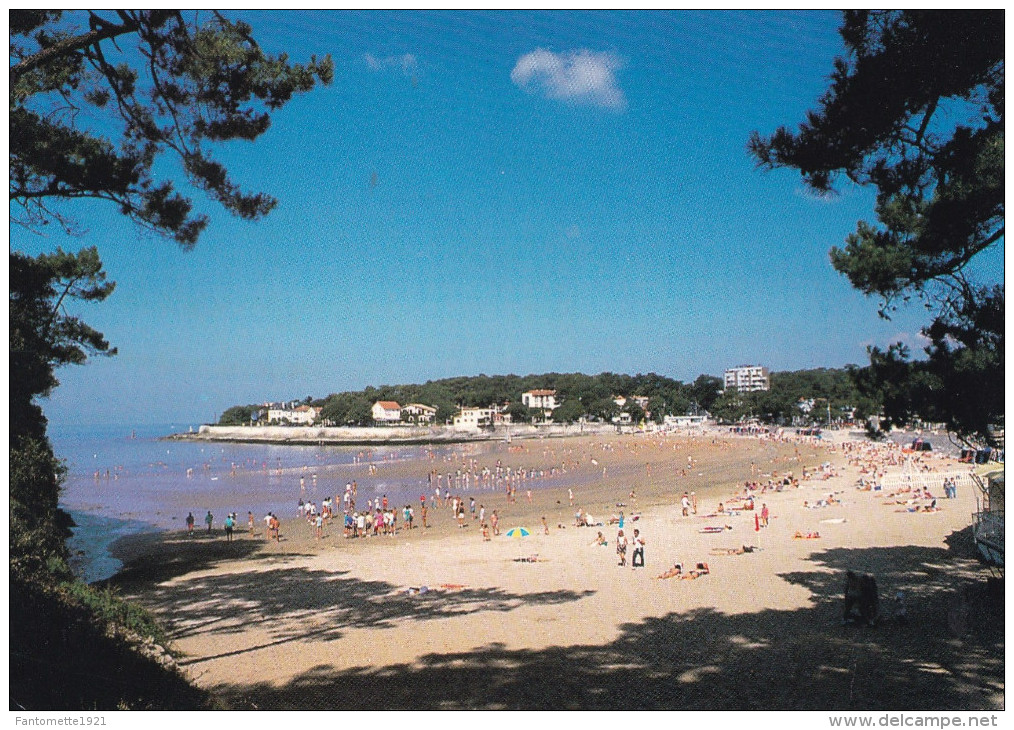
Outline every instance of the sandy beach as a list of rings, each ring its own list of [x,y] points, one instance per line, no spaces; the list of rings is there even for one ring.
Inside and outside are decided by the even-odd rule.
[[[127,541],[117,547],[128,565],[113,583],[166,620],[183,668],[193,679],[239,709],[809,709],[999,709],[1004,707],[1003,606],[985,595],[989,571],[975,553],[970,524],[977,503],[966,465],[928,454],[913,462],[896,448],[847,445],[845,432],[823,441],[714,433],[593,436],[504,444],[473,453],[468,445],[439,464],[421,457],[378,466],[395,482],[476,462],[511,464],[551,475],[518,486],[513,504],[502,490],[453,490],[498,513],[501,534],[487,541],[467,510],[464,528],[458,527],[447,506],[431,508],[423,530],[416,501],[415,528],[390,536],[348,539],[336,521],[319,538],[294,512],[281,514],[281,541],[267,541],[259,514],[254,535],[247,535],[245,511],[232,543],[219,532],[188,537],[180,532]],[[842,587],[846,569],[871,574],[878,581],[882,621],[875,627],[842,623]],[[615,548],[620,510],[628,540],[636,527],[645,541],[645,567],[620,566]],[[335,479],[356,479],[368,465],[336,466]],[[943,499],[943,476],[959,477],[956,499]],[[928,484],[931,498],[900,491],[914,481]],[[696,496],[697,512],[682,516],[683,493]],[[578,508],[602,526],[575,526]],[[859,477],[881,482],[881,490],[858,490]],[[522,526],[531,534],[512,540],[506,532]],[[754,497],[754,511],[740,509],[748,493]],[[679,563],[681,576],[658,578]],[[765,504],[770,522],[757,529]],[[904,622],[893,616],[904,605]]]

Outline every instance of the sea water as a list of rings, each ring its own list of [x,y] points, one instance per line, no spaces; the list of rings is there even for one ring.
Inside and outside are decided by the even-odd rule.
[[[248,510],[258,522],[270,511],[283,517],[295,516],[300,498],[320,502],[325,496],[342,494],[349,470],[327,469],[338,465],[416,458],[435,451],[438,457],[461,446],[413,446],[389,447],[315,446],[230,443],[165,439],[169,434],[186,432],[197,425],[168,424],[153,426],[51,426],[50,435],[56,454],[68,468],[60,503],[77,524],[68,542],[74,570],[84,580],[92,582],[113,576],[122,566],[109,549],[118,538],[142,533],[185,529],[186,514],[193,513],[198,529],[205,529],[204,516],[211,511],[218,531],[228,511],[239,513],[239,530],[244,528]],[[381,479],[359,478],[359,502],[364,508],[367,499],[387,493],[394,505],[414,503],[425,489],[427,468],[422,465],[417,479],[389,483]]]

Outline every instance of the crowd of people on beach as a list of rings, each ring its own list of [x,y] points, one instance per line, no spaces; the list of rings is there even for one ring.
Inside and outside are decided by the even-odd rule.
[[[306,522],[309,535],[319,541],[331,534],[328,529],[337,522],[344,538],[393,537],[418,527],[429,528],[435,515],[448,514],[459,530],[474,524],[483,543],[501,535],[499,510],[489,510],[468,491],[502,491],[508,505],[516,503],[519,487],[530,505],[533,501],[532,483],[558,477],[584,466],[599,469],[595,452],[575,454],[570,448],[559,454],[547,448],[544,453],[560,465],[546,469],[511,467],[499,460],[484,466],[473,453],[444,455],[443,459],[455,469],[429,468],[425,491],[419,495],[418,504],[392,505],[386,494],[366,500],[365,509],[357,507],[358,485],[355,480],[347,482],[343,492],[319,500],[307,498],[306,476],[300,476],[297,516]],[[762,496],[841,476],[838,468],[827,459],[814,467],[802,466],[798,448],[793,459],[801,469],[801,476],[775,469],[761,477],[757,465],[751,461],[749,478],[741,483],[741,488],[718,503],[716,510],[700,516],[696,492],[686,489],[678,499],[678,515],[684,518],[725,518],[749,513],[758,531],[770,525],[771,513]],[[930,470],[927,456],[903,453],[898,445],[847,441],[839,444],[823,444],[824,449],[840,452],[849,466],[860,472],[859,490],[879,490],[879,480],[892,468],[907,464],[920,471]],[[632,553],[631,568],[644,566],[645,540],[638,527],[628,536],[628,523],[640,519],[634,511],[627,517],[622,509],[606,518],[595,518],[579,505],[574,514],[574,527],[617,526],[615,546],[619,565],[626,566],[628,547]],[[938,509],[934,496],[926,489],[916,492],[906,485],[887,495],[891,503],[910,511],[932,511]],[[671,442],[653,436],[652,442],[627,442],[622,446],[634,456],[646,449],[691,448],[695,441]],[[841,504],[840,492],[830,492],[823,498],[802,501],[805,509],[820,509]],[[266,539],[280,541],[280,520],[270,511],[264,518]],[[781,432],[739,433],[734,437],[786,441],[790,438]],[[700,577],[710,570],[685,570],[678,563],[668,570],[670,577]],[[223,524],[227,540],[231,540],[237,524],[237,515],[231,512]],[[696,467],[696,460],[688,453],[686,468],[677,468],[673,475],[678,478]],[[953,478],[943,481],[944,498],[952,498],[957,488]],[[725,532],[733,528],[725,523],[704,526],[698,532]],[[599,454],[607,455],[618,447],[608,442],[594,445]],[[805,539],[819,538],[817,530],[806,530],[794,536]],[[372,453],[362,452],[355,460],[374,464]],[[209,510],[205,520],[209,535],[215,518]],[[519,457],[529,449],[511,446],[510,453]],[[566,489],[570,506],[576,505],[573,487]],[[541,517],[543,535],[551,532],[546,516]],[[193,514],[187,517],[188,534],[194,535]],[[254,514],[248,513],[249,532],[254,535]],[[317,493],[317,474],[310,474],[312,491]],[[601,531],[593,544],[608,545]],[[711,439],[716,447],[729,445],[720,439]],[[636,502],[635,489],[630,487],[628,499]],[[651,461],[645,463],[646,476],[651,477]],[[430,450],[430,460],[437,460]]]

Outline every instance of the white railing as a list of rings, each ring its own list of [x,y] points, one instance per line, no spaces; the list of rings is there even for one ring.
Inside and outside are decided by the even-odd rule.
[[[945,479],[952,479],[958,487],[965,484],[970,486],[974,484],[971,472],[967,470],[963,471],[933,472],[915,471],[911,472],[890,474],[880,478],[877,482],[884,489],[904,486],[914,486],[932,488],[941,488]]]

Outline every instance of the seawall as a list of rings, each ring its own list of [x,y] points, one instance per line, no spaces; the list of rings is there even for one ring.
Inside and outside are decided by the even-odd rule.
[[[493,429],[465,430],[439,426],[425,427],[412,426],[366,427],[270,426],[226,426],[202,425],[197,433],[173,434],[167,438],[181,440],[238,442],[243,443],[272,443],[298,445],[402,445],[541,438],[555,438],[594,434],[616,434],[622,431],[614,424],[552,424],[544,426],[521,425],[499,426]],[[636,429],[623,426],[622,433],[630,433]]]

